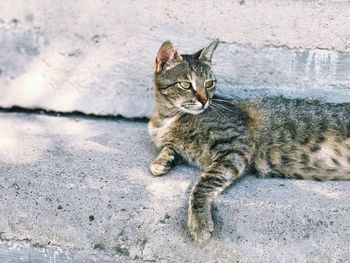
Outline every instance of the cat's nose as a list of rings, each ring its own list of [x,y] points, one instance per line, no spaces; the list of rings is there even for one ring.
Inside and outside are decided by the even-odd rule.
[[[201,103],[203,108],[204,108],[204,107],[208,100],[208,98],[206,94],[198,93],[196,95],[197,100]]]

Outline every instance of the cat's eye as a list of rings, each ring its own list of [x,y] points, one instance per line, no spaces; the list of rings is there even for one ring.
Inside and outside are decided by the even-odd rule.
[[[213,80],[209,80],[205,81],[205,85],[204,83],[206,89],[209,89],[213,87],[215,83],[215,81]]]
[[[191,83],[189,82],[179,82],[180,87],[186,90],[190,89],[191,87]]]

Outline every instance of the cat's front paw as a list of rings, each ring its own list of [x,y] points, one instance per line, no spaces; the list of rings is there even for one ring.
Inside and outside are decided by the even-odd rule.
[[[156,161],[154,161],[151,163],[150,170],[152,174],[152,175],[156,176],[160,176],[166,174],[171,168],[172,167],[163,164]]]
[[[214,223],[210,212],[204,213],[196,213],[190,210],[189,209],[188,220],[188,225],[190,232],[192,235],[195,241],[197,241],[201,243],[206,241],[210,239],[212,237],[212,233],[214,229]]]

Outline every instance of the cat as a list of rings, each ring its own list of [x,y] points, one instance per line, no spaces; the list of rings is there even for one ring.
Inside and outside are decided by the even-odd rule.
[[[193,187],[189,198],[188,219],[188,228],[194,240],[202,242],[211,238],[214,227],[211,208],[215,197],[239,178],[253,171],[257,176],[299,179],[334,180],[350,180],[350,103],[335,104],[297,99],[295,100],[278,97],[249,99],[233,101],[218,99],[214,97],[217,82],[211,68],[213,54],[219,43],[217,39],[192,55],[180,54],[172,43],[167,41],[162,44],[157,55],[154,68],[154,88],[156,103],[156,111],[149,121],[149,133],[152,140],[161,151],[149,168],[154,176],[165,175],[180,159],[198,165],[204,171]]]

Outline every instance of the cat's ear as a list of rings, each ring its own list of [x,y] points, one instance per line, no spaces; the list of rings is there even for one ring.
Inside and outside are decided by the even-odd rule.
[[[196,59],[201,60],[210,64],[211,64],[212,59],[214,52],[216,49],[219,43],[219,39],[215,39],[204,48],[200,50],[193,55]]]
[[[158,52],[156,59],[155,69],[157,73],[165,69],[175,63],[183,60],[181,56],[178,52],[176,48],[170,41],[165,41],[161,46]]]

